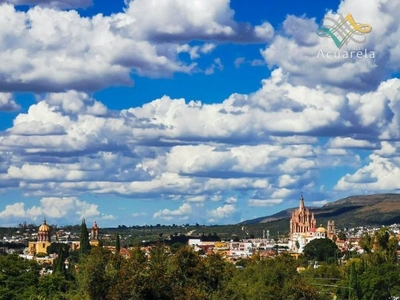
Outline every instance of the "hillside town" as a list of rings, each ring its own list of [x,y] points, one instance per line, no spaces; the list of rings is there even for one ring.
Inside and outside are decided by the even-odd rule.
[[[280,253],[287,253],[297,258],[304,251],[304,247],[313,240],[327,238],[336,243],[340,253],[349,253],[361,254],[365,251],[359,244],[361,237],[366,234],[372,235],[382,227],[364,227],[348,228],[338,231],[333,220],[328,221],[325,228],[322,223],[317,227],[317,221],[313,212],[306,207],[303,195],[301,195],[298,208],[293,211],[290,220],[290,233],[286,236],[282,236],[278,239],[269,237],[269,232],[263,232],[263,236],[238,240],[212,240],[195,235],[192,231],[184,238],[189,246],[202,255],[219,254],[227,261],[234,263],[242,259],[247,259],[256,254],[261,257],[273,257]],[[69,245],[70,251],[78,251],[80,247],[80,234],[60,229],[53,233],[45,219],[38,229],[26,229],[24,233],[18,230],[16,235],[1,237],[3,245],[0,249],[0,253],[19,253],[20,257],[31,260],[35,260],[40,264],[46,263],[51,265],[57,256],[57,253],[48,253],[47,248],[53,243],[61,243]],[[96,221],[88,231],[91,246],[97,246],[101,244],[108,249],[115,253],[115,236],[108,234],[102,234]],[[400,225],[394,224],[385,227],[396,235],[400,246]],[[149,256],[154,243],[148,242],[140,248]],[[120,254],[129,255],[134,246],[119,247]],[[169,237],[165,242],[169,245],[174,244],[174,237]],[[18,249],[14,245],[20,245]],[[21,245],[26,245],[22,249]]]
[[[216,234],[198,235],[194,229],[183,234],[177,233],[165,237],[159,234],[157,240],[144,240],[132,246],[124,236],[124,228],[104,229],[95,221],[88,227],[84,218],[80,226],[61,228],[49,225],[45,218],[40,226],[22,225],[16,231],[2,232],[0,246],[0,287],[5,299],[55,299],[60,300],[137,299],[180,300],[193,299],[204,300],[227,299],[299,299],[316,300],[375,299],[379,300],[396,299],[400,296],[399,237],[399,225],[372,227],[336,228],[334,220],[328,220],[325,226],[319,223],[312,209],[306,208],[305,199],[301,195],[298,207],[291,214],[288,233],[271,236],[269,231],[264,231],[261,237],[222,239]],[[248,231],[243,225],[242,231]],[[194,226],[200,230],[202,226]]]

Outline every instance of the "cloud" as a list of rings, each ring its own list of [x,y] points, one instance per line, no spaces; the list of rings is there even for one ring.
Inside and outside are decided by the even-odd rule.
[[[367,43],[361,46],[357,44],[362,53],[361,58],[355,58],[355,54],[350,58],[345,57],[344,52],[351,56],[351,50],[355,53],[354,49],[355,45],[350,44],[339,51],[330,39],[321,38],[315,33],[318,26],[317,20],[289,15],[284,22],[282,32],[276,34],[273,41],[261,53],[270,68],[279,67],[288,78],[289,82],[298,85],[305,85],[311,87],[321,85],[327,90],[333,90],[339,93],[346,93],[350,91],[372,91],[384,80],[388,79],[391,74],[395,74],[400,66],[399,44],[400,30],[399,22],[392,16],[392,12],[400,10],[399,4],[392,1],[379,1],[370,5],[366,5],[360,0],[352,0],[350,1],[342,1],[337,12],[328,11],[326,15],[337,19],[339,13],[346,15],[351,12],[356,21],[370,24],[373,29],[367,38]],[[335,52],[338,58],[333,57]],[[332,53],[327,57],[328,52]]]
[[[245,42],[265,42],[271,39],[274,33],[272,26],[266,22],[254,28],[245,23],[236,23],[234,20],[234,12],[229,6],[230,1],[226,0],[194,0],[190,2],[183,0],[173,0],[166,2],[161,2],[154,0],[136,0],[130,2],[126,12],[127,18],[124,22],[129,22],[131,28],[140,24],[141,30],[134,30],[133,33],[138,34],[154,41],[208,40]]]
[[[345,166],[351,168],[359,168],[362,164],[362,160],[360,154],[356,150],[359,148],[353,148],[350,150],[346,149],[332,148],[326,147],[322,147],[317,150],[317,157],[316,164],[319,169],[332,168],[339,168]],[[370,150],[372,148],[366,148],[366,150]]]
[[[135,218],[140,217],[146,217],[149,215],[146,213],[133,213],[132,216],[133,217]]]
[[[322,200],[318,201],[313,201],[310,203],[314,206],[322,206],[328,203],[328,201],[326,200]]]
[[[234,204],[226,204],[224,205],[216,208],[216,209],[208,211],[207,215],[209,219],[208,218],[208,222],[213,223],[227,222],[229,220],[238,220],[240,216],[240,214],[238,210]]]
[[[0,93],[0,112],[9,111],[15,111],[19,109],[20,108],[13,98],[12,94],[10,93]]]
[[[386,142],[381,149],[381,139],[398,138],[399,126],[398,106],[400,81],[396,78],[385,81],[374,91],[367,93],[350,93],[342,95],[326,92],[322,89],[290,84],[280,70],[275,70],[258,91],[248,95],[233,94],[221,103],[208,104],[165,96],[140,106],[113,112],[87,94],[75,91],[47,94],[38,98],[26,113],[21,113],[14,119],[14,125],[0,136],[0,151],[4,154],[0,174],[4,186],[18,186],[28,195],[35,195],[40,197],[78,195],[87,193],[116,194],[134,198],[175,199],[192,203],[202,203],[228,197],[220,192],[228,189],[241,194],[244,199],[287,199],[303,186],[316,186],[318,179],[318,171],[327,168],[335,168],[344,165],[355,168],[361,167],[361,158],[353,149],[374,149],[394,153]],[[320,135],[331,137],[325,145],[317,145]]]
[[[120,47],[129,47],[129,41],[112,33],[109,22],[112,21],[107,17],[81,18],[76,11],[61,11],[39,7],[30,8],[27,12],[16,11],[12,5],[0,5],[0,26],[0,36],[6,37],[0,48],[5,63],[1,64],[0,69],[1,78],[0,83],[0,89],[12,91],[62,91],[68,89],[92,90],[117,83],[122,84],[131,84],[128,68],[114,62]],[[150,48],[147,43],[132,42],[130,46],[137,51],[139,47]],[[157,55],[155,55],[153,63],[157,66]],[[148,52],[150,56],[152,52],[149,48]],[[132,56],[136,55],[133,49]],[[112,50],[110,42],[114,45]]]
[[[329,143],[329,146],[333,148],[342,148],[340,149],[347,148],[356,148],[369,149],[373,149],[377,147],[376,144],[369,142],[371,141],[363,140],[356,140],[352,138],[348,137],[343,137],[345,138],[340,137],[336,137],[336,138],[331,139]]]
[[[207,43],[200,46],[199,45],[193,46],[188,45],[190,44],[185,44],[176,48],[178,53],[182,53],[186,52],[189,53],[191,59],[194,60],[200,58],[201,53],[202,54],[208,54],[212,52],[216,47],[217,46],[213,43]]]
[[[173,99],[165,96],[141,107],[129,109],[125,112],[136,116],[141,115],[144,120],[148,120],[153,127],[146,130],[147,136],[152,136],[156,131],[163,134],[163,138],[179,137],[189,139],[223,139],[227,142],[233,139],[243,142],[250,140],[259,142],[271,140],[271,135],[284,135],[303,134],[316,135],[336,127],[336,130],[351,131],[357,117],[348,113],[348,101],[345,96],[327,92],[319,88],[314,89],[299,85],[295,86],[289,83],[279,68],[273,72],[271,78],[264,80],[262,88],[256,92],[249,95],[233,94],[221,104],[203,104],[199,101],[192,101],[186,104],[184,99]],[[162,126],[163,130],[157,130]]]
[[[364,193],[373,193],[379,191],[387,191],[400,190],[400,185],[397,179],[400,174],[400,162],[398,157],[389,158],[380,156],[376,154],[371,154],[369,157],[370,163],[359,169],[353,174],[347,174],[341,178],[334,188],[339,191],[348,190],[358,191]]]
[[[375,58],[366,57],[359,59],[317,57],[320,52],[337,51],[332,41],[318,37],[315,32],[320,20],[288,15],[280,30],[276,31],[267,22],[257,26],[236,22],[228,0],[173,0],[166,2],[151,0],[128,1],[124,12],[106,16],[82,17],[77,11],[60,9],[90,5],[89,1],[65,1],[65,8],[55,1],[46,6],[38,1],[30,1],[31,8],[20,12],[13,6],[22,2],[13,1],[0,5],[0,51],[4,62],[0,67],[0,111],[14,111],[20,108],[9,91],[25,91],[46,92],[37,95],[37,102],[16,116],[11,127],[0,133],[0,193],[17,189],[27,197],[42,197],[40,205],[28,207],[21,202],[8,205],[0,214],[4,218],[40,218],[50,212],[59,218],[78,218],[84,215],[105,219],[114,217],[101,214],[98,207],[78,198],[90,194],[118,195],[130,200],[141,199],[169,201],[165,209],[155,209],[152,218],[169,222],[195,220],[201,223],[234,222],[240,220],[243,207],[275,207],[291,204],[290,200],[303,188],[319,199],[329,199],[337,195],[354,191],[392,191],[398,189],[400,122],[400,79],[390,77],[399,70],[399,23],[389,15],[399,10],[399,4],[382,0],[368,5],[358,0],[342,1],[337,12],[344,14],[351,11],[357,21],[371,23],[373,30],[363,47],[377,54]],[[205,67],[203,59],[223,43],[267,43],[261,53],[264,60],[239,56],[233,63],[235,67],[266,65],[272,70],[270,77],[263,80],[259,89],[249,94],[234,93],[219,103],[205,103],[166,95],[143,105],[120,110],[112,110],[91,96],[89,92],[113,85],[132,85],[132,74],[150,77],[168,77],[178,72],[185,73],[202,72],[212,74],[229,69],[225,58],[207,57],[209,64]],[[347,173],[339,179],[331,195],[319,188],[322,174],[345,168]],[[169,205],[173,200],[181,205],[172,210]],[[322,205],[326,200],[314,202]],[[337,15],[331,11],[325,15]]]
[[[391,37],[379,45],[378,38],[382,35],[369,35],[367,47],[379,54],[375,61],[368,59],[338,61],[316,57],[319,50],[330,51],[335,46],[316,35],[317,20],[288,16],[281,31],[276,33],[268,23],[254,27],[236,22],[228,1],[195,1],[190,5],[183,1],[173,0],[167,5],[152,1],[137,0],[129,3],[125,12],[106,17],[100,15],[85,19],[74,11],[62,11],[40,7],[32,8],[26,12],[17,11],[10,5],[0,5],[1,36],[5,42],[0,48],[1,53],[7,56],[0,68],[0,89],[7,90],[65,91],[38,96],[36,103],[15,118],[13,126],[0,134],[0,169],[1,189],[17,187],[28,196],[63,196],[75,197],[87,194],[110,194],[133,198],[185,201],[177,210],[159,210],[152,216],[165,220],[193,218],[199,207],[208,201],[221,202],[220,206],[210,210],[202,208],[204,221],[234,220],[242,203],[257,207],[283,204],[303,187],[315,188],[318,184],[319,172],[345,166],[352,170],[338,181],[336,191],[348,191],[352,188],[382,190],[398,187],[390,175],[398,175],[397,142],[399,138],[400,79],[386,79],[397,66],[397,42],[398,27],[387,15],[386,10],[396,11],[397,6],[382,2],[379,10],[365,7],[365,14],[355,15],[356,20],[367,20],[376,12],[382,16],[373,27]],[[131,84],[131,72],[145,76],[169,76],[176,72],[192,72],[199,69],[196,60],[210,53],[222,42],[261,42],[272,41],[262,52],[265,61],[273,70],[270,77],[262,81],[260,89],[250,94],[233,94],[220,103],[207,103],[163,96],[141,106],[120,110],[111,110],[88,94],[77,90],[92,90],[115,84]],[[4,93],[0,96],[1,110],[18,109],[10,93]],[[216,59],[205,73],[223,69],[222,59]],[[359,153],[358,149],[374,151],[366,164]],[[244,63],[262,63],[239,57],[234,63],[238,68]],[[340,10],[350,10],[342,2]]]
[[[260,59],[246,60],[246,58],[244,57],[239,57],[234,60],[234,65],[236,69],[240,68],[241,66],[245,64],[249,64],[249,65],[254,67],[255,66],[265,66],[266,64],[264,60]]]
[[[255,177],[262,177],[274,174],[279,168],[283,168],[286,173],[296,173],[302,170],[302,166],[307,160],[296,160],[295,156],[302,157],[312,156],[312,149],[307,145],[301,146],[283,147],[272,145],[242,146],[234,147],[226,147],[224,150],[214,146],[204,145],[198,145],[196,146],[177,146],[171,149],[171,152],[167,154],[167,169],[171,172],[175,172],[181,174],[215,177],[235,178],[244,176]],[[286,158],[286,152],[291,152],[294,158]],[[305,165],[304,168],[310,167]]]
[[[60,1],[54,0],[6,0],[0,0],[0,4],[3,3],[8,3],[16,5],[27,5],[32,6],[39,5],[44,7],[59,8],[63,9],[74,8],[86,8],[92,5],[94,1],[90,0],[64,0]]]
[[[240,218],[240,212],[237,208],[235,204],[226,204],[217,207],[213,209],[206,210],[204,203],[184,203],[175,210],[163,209],[158,211],[153,214],[153,218],[157,220],[161,220],[169,222],[187,222],[189,219],[191,222],[206,223],[233,223],[237,222]]]
[[[223,71],[224,67],[222,64],[221,60],[220,58],[216,58],[215,57],[214,62],[210,67],[205,70],[205,74],[208,75],[214,74],[215,70]]]
[[[0,37],[3,41],[0,50],[3,62],[0,67],[0,91],[58,92],[68,90],[92,91],[115,85],[132,85],[131,73],[151,77],[169,77],[175,73],[192,73],[196,68],[196,63],[187,64],[177,55],[183,51],[189,52],[192,59],[199,58],[199,53],[208,54],[217,46],[213,41],[228,42],[265,42],[269,37],[268,30],[269,26],[265,23],[259,27],[252,27],[247,24],[241,24],[234,21],[234,13],[227,0],[205,1],[196,0],[191,2],[176,0],[165,2],[150,0],[137,0],[129,2],[124,12],[108,16],[98,15],[91,17],[82,17],[75,10],[62,11],[51,8],[63,2],[65,7],[89,5],[89,1],[50,2],[47,6],[34,6],[25,12],[16,10],[12,4],[0,4]],[[221,61],[216,61],[207,73],[222,68]],[[200,45],[190,46],[192,41],[199,41]]]
[[[269,199],[265,200],[257,199],[250,199],[248,202],[249,206],[264,207],[269,207],[281,204],[283,201],[283,199]]]
[[[54,221],[65,221],[71,224],[80,220],[83,218],[93,219],[94,218],[101,219],[105,218],[106,219],[115,218],[111,215],[105,215],[100,213],[98,209],[98,205],[89,203],[81,200],[75,197],[45,197],[40,200],[40,206],[31,206],[30,208],[26,208],[26,204],[22,202],[6,205],[5,209],[0,212],[0,218],[7,220],[11,219],[13,220],[26,221],[27,219],[35,222],[45,217]]]
[[[25,164],[20,168],[12,166],[8,169],[8,174],[11,178],[18,179],[22,179],[30,181],[40,181],[44,180],[61,181],[77,181],[83,179],[83,172],[76,170],[72,170],[69,172],[60,168],[43,165],[33,165]]]
[[[173,210],[165,209],[159,211],[153,214],[153,218],[157,219],[161,219],[167,221],[179,220],[182,221],[188,220],[190,215],[193,213],[192,207],[191,205],[187,203],[183,203],[177,210]]]
[[[363,5],[365,3],[361,0],[354,0],[350,1],[344,1],[340,3],[338,11],[339,13],[346,14],[351,11],[353,16],[358,22],[370,24],[373,28],[367,39],[367,48],[375,49],[380,58],[379,67],[390,69],[387,71],[395,71],[399,69],[400,65],[400,56],[398,50],[400,46],[399,40],[400,32],[400,24],[395,16],[395,12],[400,11],[400,3],[393,1],[377,0],[379,1],[367,5]],[[377,75],[381,75],[379,71]],[[362,9],[360,8],[362,4]]]
[[[0,213],[0,217],[3,218],[11,218],[9,217],[18,218],[22,218],[26,217],[25,206],[24,208],[25,204],[22,202],[18,203],[16,203],[11,205],[7,205],[5,209],[6,210],[1,211]]]
[[[226,199],[225,202],[227,204],[233,204],[237,203],[238,199],[237,201],[237,198],[233,197],[230,197]]]
[[[260,59],[255,59],[251,61],[250,64],[252,66],[265,66],[265,61],[264,61]]]
[[[334,188],[339,191],[351,190],[355,193],[373,193],[385,191],[396,191],[400,189],[400,185],[396,179],[400,173],[400,161],[397,154],[400,149],[400,143],[396,140],[392,140],[388,141],[382,141],[379,147],[370,154],[365,165],[360,166],[353,174],[347,174],[341,177]],[[385,126],[385,128],[397,130],[398,126],[398,113],[397,110],[391,120],[392,122]],[[393,108],[398,101],[398,92],[391,95],[391,99],[388,106]],[[394,137],[397,136],[394,131],[390,135]],[[383,130],[384,132],[388,130]]]
[[[260,25],[255,27],[254,30],[256,37],[257,37],[266,41],[270,41],[274,36],[275,32],[274,33],[274,29],[270,23],[266,22],[264,22],[264,23]]]
[[[244,57],[240,57],[236,58],[234,62],[235,68],[239,68],[240,66],[246,62]]]

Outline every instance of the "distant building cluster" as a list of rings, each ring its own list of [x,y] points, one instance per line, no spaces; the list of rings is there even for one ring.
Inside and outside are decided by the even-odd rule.
[[[52,242],[56,242],[69,244],[72,250],[79,250],[80,246],[80,240],[68,240],[68,234],[66,240],[65,238],[63,242],[62,236],[60,230],[56,234],[56,240],[54,241],[51,240],[51,229],[49,225],[48,226],[45,219],[42,224],[39,228],[37,234],[37,241],[33,241],[29,242],[28,247],[28,256],[33,256],[31,257],[37,256],[38,253],[43,253],[43,254],[47,253],[47,249],[51,244]],[[99,227],[95,221],[91,229],[90,238],[90,244],[93,246],[98,246],[99,242]]]
[[[20,256],[26,259],[36,260],[39,264],[47,264],[51,265],[57,256],[55,253],[48,255],[47,252],[47,248],[53,243],[62,243],[70,245],[70,251],[79,250],[80,246],[79,236],[75,233],[63,230],[58,230],[52,235],[51,228],[47,223],[45,218],[44,220],[37,230],[33,229],[31,234],[25,232],[19,236],[13,236],[10,238],[3,237],[3,243],[13,244],[28,245]],[[100,242],[100,228],[95,221],[90,230],[89,237],[90,246],[98,246]],[[3,247],[0,250],[2,252],[12,253],[15,252],[15,248]]]
[[[248,258],[255,254],[262,256],[272,256],[282,252],[287,252],[296,257],[303,252],[305,246],[313,240],[318,239],[328,238],[335,242],[341,252],[355,252],[359,254],[363,254],[363,249],[359,246],[359,242],[362,235],[366,233],[372,235],[380,228],[369,228],[365,227],[347,228],[341,233],[346,237],[340,239],[333,220],[328,220],[326,228],[321,225],[317,227],[317,221],[314,214],[305,205],[303,196],[301,194],[299,206],[292,214],[289,222],[290,230],[288,239],[277,241],[270,239],[246,239],[239,242],[230,241],[226,242],[209,242],[198,239],[190,239],[188,243],[191,246],[197,251],[202,251],[205,253],[220,253],[228,260],[233,262],[241,258]],[[400,227],[396,224],[392,224],[388,229],[395,233],[400,247]],[[397,255],[400,257],[400,250]]]
[[[326,228],[321,225],[317,227],[317,221],[314,214],[305,205],[303,196],[301,194],[299,205],[292,213],[289,223],[289,234],[287,238],[275,240],[263,234],[263,238],[241,239],[243,240],[214,241],[204,240],[200,237],[192,238],[188,237],[188,245],[203,255],[207,255],[213,253],[220,253],[227,261],[235,262],[240,259],[246,259],[256,254],[262,257],[273,256],[285,251],[296,257],[303,252],[306,245],[316,239],[321,239],[328,238],[335,242],[341,252],[351,251],[361,254],[364,250],[358,245],[361,237],[364,233],[372,234],[380,228],[370,228],[364,227],[350,228],[346,228],[339,233],[336,230],[334,221],[328,220]],[[6,243],[23,245],[28,239],[27,246],[24,251],[20,256],[29,259],[33,259],[41,263],[45,263],[52,264],[58,254],[53,254],[47,255],[47,249],[53,242],[69,244],[71,251],[80,250],[80,238],[77,234],[63,230],[58,230],[52,235],[50,227],[44,219],[37,231],[31,227],[31,234],[23,232],[23,234],[9,238],[4,237],[2,241],[3,247],[0,247],[0,252],[7,252],[11,253],[15,249],[4,246]],[[100,246],[100,228],[95,221],[89,231],[89,241],[91,246]],[[400,234],[399,225],[394,224],[388,227],[390,231],[396,234],[398,241],[400,241]],[[120,248],[120,254],[124,256],[129,256],[132,249]],[[146,255],[150,255],[152,246],[142,247]],[[108,235],[103,235],[101,239],[105,241],[111,242],[111,237]],[[116,246],[106,246],[110,251],[115,252]]]

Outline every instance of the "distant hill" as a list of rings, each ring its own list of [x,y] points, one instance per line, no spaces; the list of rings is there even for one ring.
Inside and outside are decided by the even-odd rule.
[[[367,225],[367,226],[382,225],[388,225],[396,223],[400,223],[400,194],[375,194],[373,195],[364,195],[352,196],[329,203],[321,207],[316,208],[307,206],[307,201],[305,204],[315,215],[318,224],[325,226],[328,220],[334,220],[337,228],[351,227]],[[287,209],[273,215],[250,220],[239,223],[242,225],[262,225],[267,229],[270,227],[276,230],[287,231],[289,227],[289,221],[291,214],[296,208]]]

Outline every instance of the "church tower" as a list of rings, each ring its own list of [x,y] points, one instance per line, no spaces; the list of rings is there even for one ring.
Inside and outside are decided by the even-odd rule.
[[[292,214],[290,221],[290,238],[293,239],[294,235],[304,234],[309,232],[316,228],[316,219],[315,221],[314,213],[312,213],[305,207],[303,195],[301,195],[300,199],[299,208],[295,210]]]
[[[333,220],[329,220],[327,226],[327,237],[332,240],[333,240],[334,237],[336,233],[335,224]]]
[[[290,223],[290,234],[289,247],[293,252],[300,253],[304,250],[304,246],[311,241],[315,239],[326,238],[333,240],[336,234],[334,221],[330,220],[327,225],[327,230],[322,225],[317,228],[316,225],[316,220],[314,214],[310,212],[310,210],[305,207],[303,195],[301,195],[300,200],[299,207],[293,211],[291,216]]]
[[[95,221],[91,229],[90,242],[91,245],[94,246],[98,246],[99,244],[99,228],[96,222],[97,221]]]

